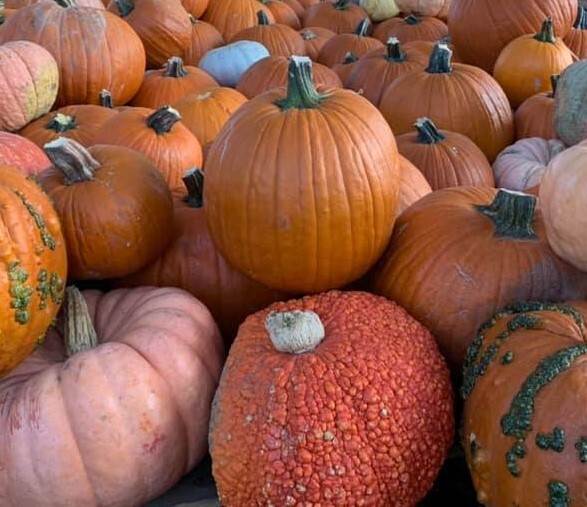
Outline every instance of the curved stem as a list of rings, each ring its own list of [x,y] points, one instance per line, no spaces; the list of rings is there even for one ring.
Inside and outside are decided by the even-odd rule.
[[[350,0],[336,0],[333,5],[335,9],[340,10],[347,10]]]
[[[422,22],[421,18],[419,18],[412,14],[411,14],[404,18],[404,20],[405,22],[410,25],[416,25],[421,23]]]
[[[369,18],[363,18],[359,23],[355,31],[355,35],[360,36],[367,36],[371,25]]]
[[[148,127],[153,129],[159,135],[170,132],[174,124],[178,122],[181,118],[180,113],[175,109],[169,106],[163,106],[148,116],[146,122]]]
[[[439,131],[434,123],[430,119],[426,117],[422,117],[417,119],[414,125],[418,133],[418,142],[424,144],[436,144],[440,142],[445,139],[445,136]]]
[[[184,63],[181,57],[173,56],[167,60],[165,75],[166,77],[179,78],[187,76],[188,74],[184,67]]]
[[[587,10],[583,5],[579,5],[577,17],[573,26],[575,29],[582,30],[586,30],[587,28]]]
[[[499,189],[493,201],[490,205],[477,205],[476,209],[493,221],[495,228],[494,236],[499,237],[503,237],[517,239],[533,239],[537,238],[532,226],[534,218],[534,214],[537,198],[532,195],[503,189]]]
[[[75,129],[78,125],[75,117],[67,115],[60,113],[58,113],[46,124],[45,128],[61,133],[70,130]]]
[[[263,25],[263,26],[271,24],[270,23],[270,22],[265,11],[264,10],[260,10],[256,12],[258,25]]]
[[[272,344],[278,351],[293,354],[298,354],[314,350],[325,337],[325,331],[322,323],[318,315],[314,312],[310,310],[293,310],[295,311],[275,312],[270,312],[267,316],[265,322],[265,326]]]
[[[305,56],[291,56],[288,68],[288,76],[287,93],[285,98],[277,100],[275,104],[283,110],[298,108],[297,109],[315,108],[322,102],[325,96],[318,93],[313,83],[312,62],[310,58]]]
[[[73,7],[77,6],[75,0],[54,0],[55,3],[64,8]]]
[[[359,58],[352,52],[347,52],[344,57],[343,61],[341,63],[344,65],[353,63],[357,61],[358,61]]]
[[[105,89],[104,89],[100,91],[99,96],[99,102],[102,107],[110,108],[110,109],[114,108],[112,96],[111,92]]]
[[[431,73],[448,73],[452,72],[451,62],[452,54],[453,53],[446,43],[439,43],[435,45],[430,57],[428,67],[426,68],[426,72]]]
[[[203,197],[204,175],[203,171],[199,168],[193,168],[185,172],[182,179],[187,191],[187,195],[182,200],[191,207],[196,208],[201,208],[203,205]]]
[[[98,344],[98,337],[89,312],[86,301],[79,289],[74,286],[68,286],[65,290],[65,296],[63,306],[64,313],[63,317],[64,321],[64,341],[66,356],[70,357],[78,353],[95,348]]]
[[[543,23],[540,31],[534,37],[534,39],[540,41],[540,42],[551,43],[553,44],[556,43],[556,39],[553,26],[552,19],[549,15]]]
[[[129,15],[134,9],[134,3],[128,0],[114,0],[119,12],[120,17],[125,17]]]
[[[96,159],[95,160],[86,148],[76,141],[64,137],[60,137],[44,145],[43,149],[53,165],[58,169],[62,171],[67,185],[73,184],[78,182],[89,181],[93,179],[95,171],[102,166]]]
[[[395,37],[391,37],[387,40],[386,47],[387,50],[386,55],[386,60],[390,62],[401,62],[406,61],[407,57],[402,51],[400,45],[399,39]]]

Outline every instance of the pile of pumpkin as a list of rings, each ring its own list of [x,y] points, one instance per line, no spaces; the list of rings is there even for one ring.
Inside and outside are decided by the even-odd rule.
[[[168,490],[210,452],[219,498],[225,506],[278,505],[417,505],[431,489],[452,446],[462,446],[479,502],[490,506],[584,505],[587,497],[587,426],[584,415],[587,294],[587,241],[584,233],[587,186],[587,9],[577,0],[6,0],[0,4],[0,378],[0,506],[139,506]]]

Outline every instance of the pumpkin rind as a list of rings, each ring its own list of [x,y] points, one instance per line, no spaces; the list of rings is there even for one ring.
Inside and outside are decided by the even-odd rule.
[[[34,174],[42,171],[51,165],[49,160],[41,148],[27,138],[15,133],[4,132],[0,132],[0,165],[7,165],[12,166],[20,170],[26,174]]]
[[[399,202],[398,208],[396,214],[397,217],[406,209],[415,202],[432,191],[430,185],[420,170],[411,162],[406,158],[400,154],[400,179]]]

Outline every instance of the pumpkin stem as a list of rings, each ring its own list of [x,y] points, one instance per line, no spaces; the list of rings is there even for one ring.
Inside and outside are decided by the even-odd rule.
[[[148,127],[152,128],[159,136],[165,133],[169,133],[174,124],[181,120],[181,115],[177,110],[169,106],[163,106],[148,116],[146,122]]]
[[[182,198],[183,202],[187,203],[190,207],[197,208],[201,208],[203,205],[203,196],[204,174],[200,168],[192,168],[185,172],[182,178],[184,184],[187,190],[188,194]]]
[[[347,10],[350,0],[336,0],[336,1],[333,5],[335,9],[340,10]]]
[[[56,132],[62,133],[76,128],[77,124],[76,118],[72,116],[63,114],[58,112],[45,126],[45,128],[50,129]]]
[[[400,46],[399,39],[395,37],[390,37],[386,43],[387,52],[386,56],[386,60],[390,62],[402,62],[407,59],[405,53],[403,53]]]
[[[428,67],[426,68],[426,72],[431,73],[448,73],[452,72],[451,62],[452,54],[453,53],[446,43],[441,42],[435,45],[430,56]]]
[[[318,315],[314,312],[310,310],[296,310],[281,312],[273,311],[268,314],[265,320],[265,327],[268,333],[271,341],[277,351],[293,354],[299,354],[313,350],[325,338],[325,331],[322,323]]]
[[[493,201],[490,205],[477,205],[476,209],[494,222],[495,228],[495,236],[517,239],[536,239],[537,237],[533,229],[532,225],[537,198],[532,195],[504,189],[499,189]]]
[[[256,12],[257,16],[257,19],[258,25],[263,25],[263,26],[271,24],[270,23],[270,22],[265,11],[264,10],[260,10]]]
[[[5,19],[5,5],[4,0],[0,0],[0,25],[4,23]]]
[[[60,137],[45,144],[43,148],[46,154],[54,166],[63,172],[66,184],[69,185],[79,182],[88,181],[93,180],[95,171],[102,166],[96,159],[92,157],[88,150],[78,142],[64,137]]]
[[[134,3],[128,0],[114,0],[115,4],[118,9],[120,17],[125,17],[129,15],[134,9],[135,8]]]
[[[552,17],[548,16],[543,23],[540,32],[535,34],[534,39],[540,41],[540,42],[551,43],[553,44],[556,43],[556,39],[553,26]]]
[[[294,109],[316,108],[326,96],[318,93],[313,83],[312,62],[310,58],[305,56],[297,56],[295,55],[290,57],[290,61],[288,67],[288,76],[287,93],[285,98],[275,101],[275,105],[283,110]]]
[[[55,3],[64,8],[73,7],[77,6],[76,5],[76,1],[74,0],[54,0]]]
[[[575,29],[582,30],[587,30],[587,10],[584,6],[580,5],[579,4],[577,17],[573,26]]]
[[[426,117],[422,117],[417,119],[414,125],[418,133],[418,142],[424,144],[436,144],[440,142],[445,139],[445,136],[439,131],[434,123],[430,119]]]
[[[557,87],[560,76],[560,74],[555,74],[551,75],[550,80],[552,90],[550,94],[549,93],[549,97],[554,97],[556,92]]]
[[[363,18],[359,23],[356,28],[355,31],[355,35],[363,37],[368,35],[368,32],[371,25],[369,18]]]
[[[317,36],[312,30],[305,28],[307,29],[303,29],[300,33],[302,37],[305,41],[312,40],[318,37]]]
[[[411,14],[404,18],[404,21],[409,25],[416,25],[421,23],[422,21],[421,19],[412,14]]]
[[[173,56],[168,59],[166,66],[166,70],[165,75],[166,77],[179,78],[187,76],[188,74],[184,67],[184,63],[181,57]]]
[[[347,52],[344,57],[343,61],[341,63],[344,65],[353,63],[357,61],[358,61],[359,58],[352,52]]]
[[[112,96],[111,92],[105,89],[104,89],[100,91],[99,96],[99,102],[102,107],[110,108],[110,109],[114,108]]]
[[[68,286],[65,290],[64,305],[64,338],[65,352],[67,357],[71,357],[75,354],[94,348],[98,345],[98,338],[85,299],[79,289],[74,286]]]

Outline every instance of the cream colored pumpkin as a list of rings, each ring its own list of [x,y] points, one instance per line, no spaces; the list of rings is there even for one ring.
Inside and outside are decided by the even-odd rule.
[[[396,16],[399,14],[400,10],[395,0],[359,0],[359,4],[369,15],[371,20],[376,22],[385,20]]]
[[[451,0],[396,0],[397,6],[401,12],[408,13],[412,13],[424,16],[446,17],[450,6]]]

